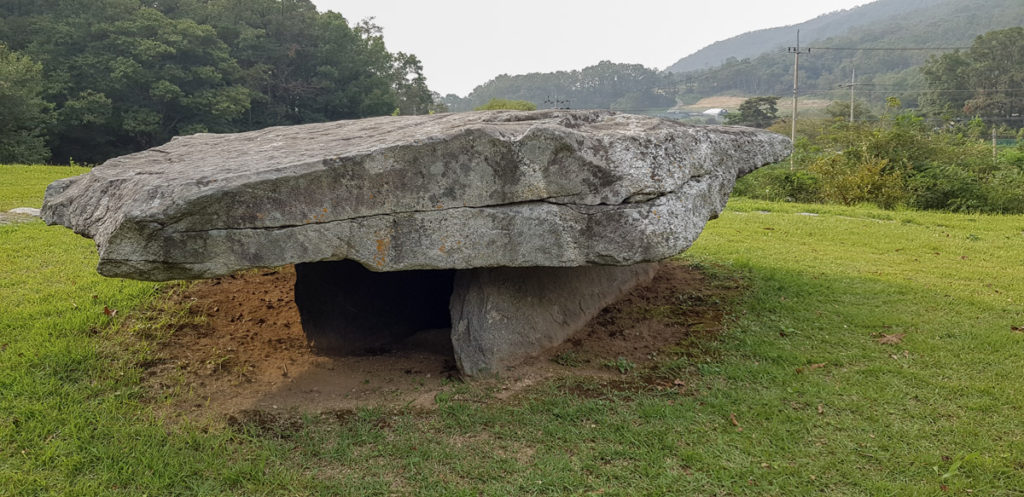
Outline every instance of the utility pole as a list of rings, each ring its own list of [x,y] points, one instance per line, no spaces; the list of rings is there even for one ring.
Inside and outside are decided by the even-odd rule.
[[[849,121],[852,125],[854,121],[854,98],[855,76],[855,67],[852,70],[851,82],[850,87],[850,116]]]
[[[997,146],[997,133],[996,128],[993,124],[991,131],[992,144],[993,160],[994,164],[998,160]]]
[[[850,91],[850,112],[849,121],[852,125],[855,119],[855,95],[854,91],[856,86],[870,85],[872,83],[863,83],[857,84],[855,78],[855,69],[853,69],[851,78],[851,82],[847,84],[841,84],[837,86],[840,88],[844,88],[849,87]]]
[[[797,120],[798,98],[798,85],[799,55],[802,53],[810,53],[810,49],[801,49],[799,43],[799,30],[797,30],[797,43],[795,47],[788,47],[787,52],[794,54],[794,78],[793,91],[792,108],[791,131],[791,139],[795,144],[795,137]],[[794,169],[794,158],[791,153],[791,170]]]

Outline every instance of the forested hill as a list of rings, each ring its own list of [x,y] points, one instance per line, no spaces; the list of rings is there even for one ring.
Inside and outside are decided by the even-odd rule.
[[[800,29],[800,42],[804,45],[828,38],[846,34],[853,29],[875,25],[886,22],[916,10],[925,9],[949,0],[879,0],[868,4],[849,9],[829,13],[795,25],[770,28],[754,31],[716,42],[681,59],[665,70],[671,72],[684,72],[711,68],[722,64],[731,58],[741,59],[755,57],[768,50],[795,45],[796,39],[796,31]]]
[[[850,29],[843,35],[824,38],[806,45],[812,47],[873,48],[939,47],[969,46],[976,37],[990,31],[1024,25],[1024,0],[946,0],[926,7],[905,12],[888,20]],[[812,53],[800,59],[802,94],[813,94],[826,99],[837,98],[837,86],[850,81],[852,71],[856,69],[857,83],[872,86],[864,90],[884,92],[894,95],[904,92],[905,103],[914,104],[914,94],[923,84],[920,73],[915,69],[940,51],[876,50],[816,50],[812,48]],[[753,58],[740,59],[734,58],[715,68],[675,74],[681,80],[680,95],[684,100],[715,94],[784,95],[792,90],[792,56],[778,48]]]
[[[518,75],[500,75],[473,90],[467,97],[461,98],[455,95],[447,95],[443,101],[451,110],[460,111],[469,110],[485,104],[492,99],[508,99],[529,101],[542,108],[570,107],[575,108],[609,108],[617,110],[635,110],[653,108],[667,108],[675,105],[673,80],[667,75],[638,64],[626,64],[603,61],[595,65],[578,70]]]

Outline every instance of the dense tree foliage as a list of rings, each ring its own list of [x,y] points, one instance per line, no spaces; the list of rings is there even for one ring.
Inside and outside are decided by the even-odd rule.
[[[51,106],[41,98],[42,76],[42,66],[24,56],[11,51],[0,43],[0,163],[10,163],[19,162],[32,163],[44,160],[50,155],[41,132],[42,128],[49,120]]]
[[[924,66],[923,71],[931,90],[924,100],[924,107],[931,112],[946,117],[965,116],[983,116],[993,121],[1000,121],[1018,128],[1024,127],[1024,50],[1024,27],[1015,27],[1009,29],[994,31],[978,37],[969,50],[948,53],[933,58]]]
[[[339,13],[319,13],[310,0],[48,0],[36,1],[19,0],[0,3],[0,40],[42,64],[42,98],[54,106],[53,118],[46,130],[54,160],[94,162],[165,142],[172,136],[202,132],[231,132],[271,126],[390,114],[396,111],[406,114],[426,113],[434,102],[415,55],[387,52],[380,29],[366,22],[353,26]]]

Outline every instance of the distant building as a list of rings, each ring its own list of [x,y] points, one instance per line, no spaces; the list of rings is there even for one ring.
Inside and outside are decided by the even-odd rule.
[[[704,111],[702,114],[708,116],[712,116],[719,117],[728,114],[728,110],[721,108],[712,108]]]

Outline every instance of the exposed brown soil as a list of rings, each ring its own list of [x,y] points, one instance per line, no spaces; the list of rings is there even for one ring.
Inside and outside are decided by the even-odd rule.
[[[215,418],[255,412],[323,412],[345,410],[363,406],[433,406],[438,393],[458,381],[447,330],[432,330],[420,333],[389,350],[376,355],[333,357],[318,354],[307,345],[293,297],[294,268],[290,266],[274,271],[251,272],[203,281],[169,294],[169,308],[187,312],[191,325],[177,326],[169,336],[159,340],[154,360],[145,365],[145,383],[155,404],[170,417]],[[739,280],[712,280],[692,267],[672,262],[664,263],[654,280],[601,312],[588,326],[562,345],[526,363],[503,371],[498,377],[473,382],[483,382],[501,398],[549,378],[564,376],[598,377],[612,382],[623,376],[616,365],[643,367],[664,356],[686,354],[693,344],[710,339],[721,329],[725,301],[740,291]],[[682,389],[668,380],[662,386]]]

